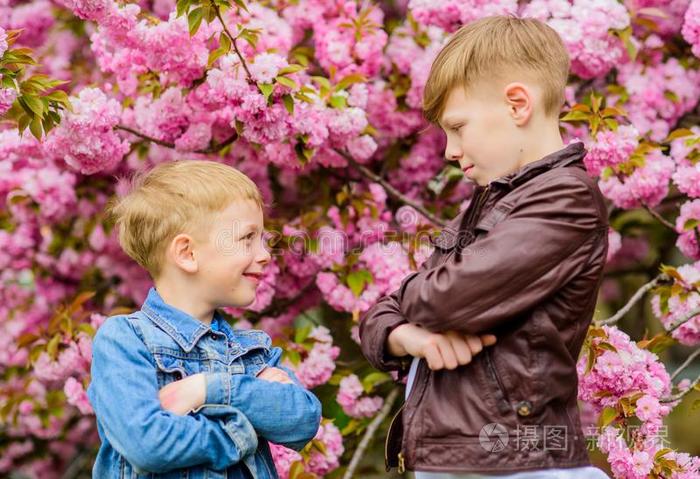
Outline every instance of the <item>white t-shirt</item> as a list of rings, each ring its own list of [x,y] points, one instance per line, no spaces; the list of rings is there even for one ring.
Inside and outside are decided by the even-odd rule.
[[[609,479],[609,476],[601,470],[592,466],[582,467],[559,469],[547,469],[530,471],[507,474],[487,475],[470,473],[440,473],[415,471],[415,479],[525,479]],[[415,376],[417,368],[419,362],[419,358],[413,358],[407,379],[407,383],[405,397],[407,398],[410,392]]]

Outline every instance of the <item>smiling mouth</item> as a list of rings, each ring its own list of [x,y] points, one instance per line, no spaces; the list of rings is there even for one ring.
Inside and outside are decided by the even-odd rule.
[[[463,168],[462,169],[464,173],[468,172],[472,167],[473,169],[473,165],[469,165],[471,166],[467,166]]]
[[[243,276],[244,276],[255,281],[260,281],[262,277],[262,274],[260,273],[244,273]]]

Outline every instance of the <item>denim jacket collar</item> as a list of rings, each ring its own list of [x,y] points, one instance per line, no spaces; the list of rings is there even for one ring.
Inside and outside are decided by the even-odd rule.
[[[199,339],[209,331],[213,331],[211,327],[203,323],[197,319],[181,310],[170,305],[165,302],[155,288],[151,287],[141,309],[149,319],[162,329],[177,342],[182,349],[188,352],[192,350]],[[212,322],[217,322],[217,329],[230,338],[227,329],[228,325],[219,312],[215,311]]]

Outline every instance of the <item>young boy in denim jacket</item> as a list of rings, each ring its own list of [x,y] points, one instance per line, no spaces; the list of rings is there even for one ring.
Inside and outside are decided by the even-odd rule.
[[[455,33],[434,61],[424,91],[425,116],[447,133],[446,160],[458,162],[466,177],[477,184],[471,203],[433,242],[436,250],[419,271],[408,276],[397,291],[382,299],[364,315],[360,331],[363,353],[376,368],[408,374],[406,401],[392,423],[387,441],[387,465],[416,470],[416,479],[467,479],[493,477],[513,479],[593,479],[607,476],[590,465],[577,407],[577,358],[593,315],[607,252],[607,210],[596,181],[588,176],[582,162],[585,152],[582,143],[563,144],[558,121],[571,60],[557,32],[537,20],[498,16],[470,23]]]
[[[149,272],[155,282],[139,312],[109,317],[98,330],[93,343],[92,379],[87,392],[95,411],[101,444],[93,470],[93,477],[101,479],[130,477],[259,479],[278,478],[267,441],[300,450],[315,436],[320,422],[321,407],[317,397],[303,388],[291,371],[279,365],[282,349],[271,346],[270,336],[259,330],[233,330],[216,308],[224,306],[244,307],[254,301],[257,285],[271,254],[264,248],[262,198],[254,182],[234,168],[211,161],[181,161],[162,164],[137,179],[131,192],[112,206],[123,250]]]

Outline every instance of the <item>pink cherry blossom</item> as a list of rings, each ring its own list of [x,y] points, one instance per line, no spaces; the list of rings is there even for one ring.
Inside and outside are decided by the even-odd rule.
[[[691,222],[700,222],[700,200],[695,200],[684,203],[681,207],[680,214],[676,220],[676,230],[679,235],[676,244],[683,254],[692,259],[696,260],[700,259],[700,249],[699,228],[697,224],[693,227]]]

